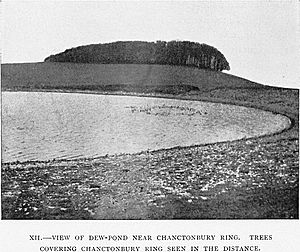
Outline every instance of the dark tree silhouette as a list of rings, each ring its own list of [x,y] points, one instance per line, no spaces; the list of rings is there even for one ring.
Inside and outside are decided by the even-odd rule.
[[[157,64],[180,65],[192,66],[194,67],[215,70],[215,71],[230,70],[229,64],[223,54],[215,48],[211,46],[194,42],[186,41],[171,41],[167,42],[163,41],[152,42],[136,41],[117,41],[117,42],[102,44],[94,44],[68,49],[61,53],[47,57],[44,61],[49,62],[62,62],[85,63],[116,64]]]

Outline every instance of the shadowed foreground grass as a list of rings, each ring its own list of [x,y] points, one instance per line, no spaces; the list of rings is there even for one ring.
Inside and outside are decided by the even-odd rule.
[[[131,84],[117,83],[119,88],[103,90],[103,74],[94,70],[102,67],[93,65],[63,65],[60,73],[57,64],[39,64],[6,65],[2,68],[3,90],[15,90],[44,89],[39,80],[44,76],[49,83],[44,88],[72,91],[74,87],[67,88],[72,84],[72,78],[77,83],[84,79],[82,75],[87,77],[78,90],[84,90],[85,84],[90,91],[102,93],[107,92],[112,93],[137,92],[143,95],[151,95],[167,97],[214,101],[249,106],[268,110],[289,116],[293,123],[291,128],[279,134],[252,139],[223,143],[138,153],[131,155],[113,155],[92,159],[70,160],[54,160],[42,162],[6,163],[2,164],[2,219],[225,219],[298,218],[299,168],[299,116],[298,112],[299,94],[298,90],[267,87],[225,74],[189,68],[161,66],[140,66],[132,65],[112,66],[111,73],[115,73],[115,67],[119,68],[119,77],[111,76],[103,70],[106,80],[111,81],[122,80],[122,72]],[[148,87],[144,89],[134,87],[140,83],[146,83]],[[157,91],[157,85],[166,86],[166,92]],[[189,86],[197,88],[182,88],[179,93],[176,85]],[[36,76],[33,70],[28,72],[28,66],[38,68]],[[75,73],[82,73],[80,77],[76,78]],[[55,74],[56,80],[50,81]],[[22,72],[22,67],[27,69]]]

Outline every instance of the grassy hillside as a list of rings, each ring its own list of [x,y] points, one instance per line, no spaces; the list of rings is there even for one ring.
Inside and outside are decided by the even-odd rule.
[[[207,145],[139,153],[131,155],[115,155],[101,157],[97,159],[65,160],[54,160],[42,162],[18,162],[2,164],[2,219],[9,219],[234,219],[246,219],[299,218],[299,90],[269,87],[227,74],[187,67],[152,65],[106,65],[55,63],[34,63],[30,64],[2,64],[2,90],[63,90],[67,91],[88,90],[95,92],[126,93],[136,92],[145,95],[153,95],[174,98],[215,101],[254,107],[288,115],[292,121],[292,127],[281,133],[259,138]]]
[[[118,85],[138,86],[162,86],[183,85],[196,87],[203,91],[211,90],[217,88],[251,88],[255,87],[259,88],[263,88],[264,86],[247,80],[230,75],[224,73],[189,67],[185,67],[161,65],[118,64],[85,64],[63,63],[30,63],[26,64],[6,64],[2,65],[2,90],[10,89],[51,88],[77,89],[101,90],[103,86]]]

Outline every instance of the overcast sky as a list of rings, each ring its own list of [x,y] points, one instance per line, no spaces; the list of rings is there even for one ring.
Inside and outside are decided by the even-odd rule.
[[[223,2],[158,1],[154,2],[144,1],[135,1],[131,2],[121,1],[37,1],[5,1],[1,3],[2,33],[2,63],[29,62],[41,62],[48,56],[63,51],[68,48],[95,43],[102,43],[120,40],[143,40],[147,41],[166,40],[188,40],[208,44],[217,48],[224,54],[231,66],[231,71],[226,72],[265,84],[289,87],[300,87],[299,48],[299,29],[299,4],[297,0],[283,2],[265,1],[261,2],[245,1]]]

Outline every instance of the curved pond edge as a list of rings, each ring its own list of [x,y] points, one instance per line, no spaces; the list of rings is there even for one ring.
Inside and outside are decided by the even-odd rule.
[[[252,140],[257,139],[279,135],[294,128],[295,124],[295,119],[283,113],[274,110],[263,108],[259,105],[238,103],[233,102],[226,100],[216,99],[212,99],[200,97],[198,99],[190,97],[183,97],[179,95],[169,94],[144,93],[126,92],[104,92],[98,91],[80,90],[50,89],[5,89],[1,91],[1,97],[3,92],[35,92],[56,93],[79,94],[102,95],[127,96],[141,97],[152,98],[159,98],[177,100],[197,101],[201,102],[212,103],[216,103],[241,107],[251,108],[271,113],[274,115],[278,115],[286,117],[289,121],[288,126],[283,129],[276,132],[264,134],[259,136],[240,138],[242,139],[220,141],[212,143],[208,143],[198,144],[186,146],[174,146],[169,148],[165,148],[154,150],[144,150],[139,152],[131,153],[126,153],[110,154],[102,155],[95,157],[86,157],[71,159],[62,159],[40,160],[17,161],[9,162],[1,162],[3,165],[8,164],[23,164],[46,163],[54,162],[85,161],[89,161],[96,160],[102,157],[111,157],[139,155],[147,153],[154,153],[164,151],[182,149],[194,148],[206,146],[212,146],[220,144],[239,142],[248,141]]]

